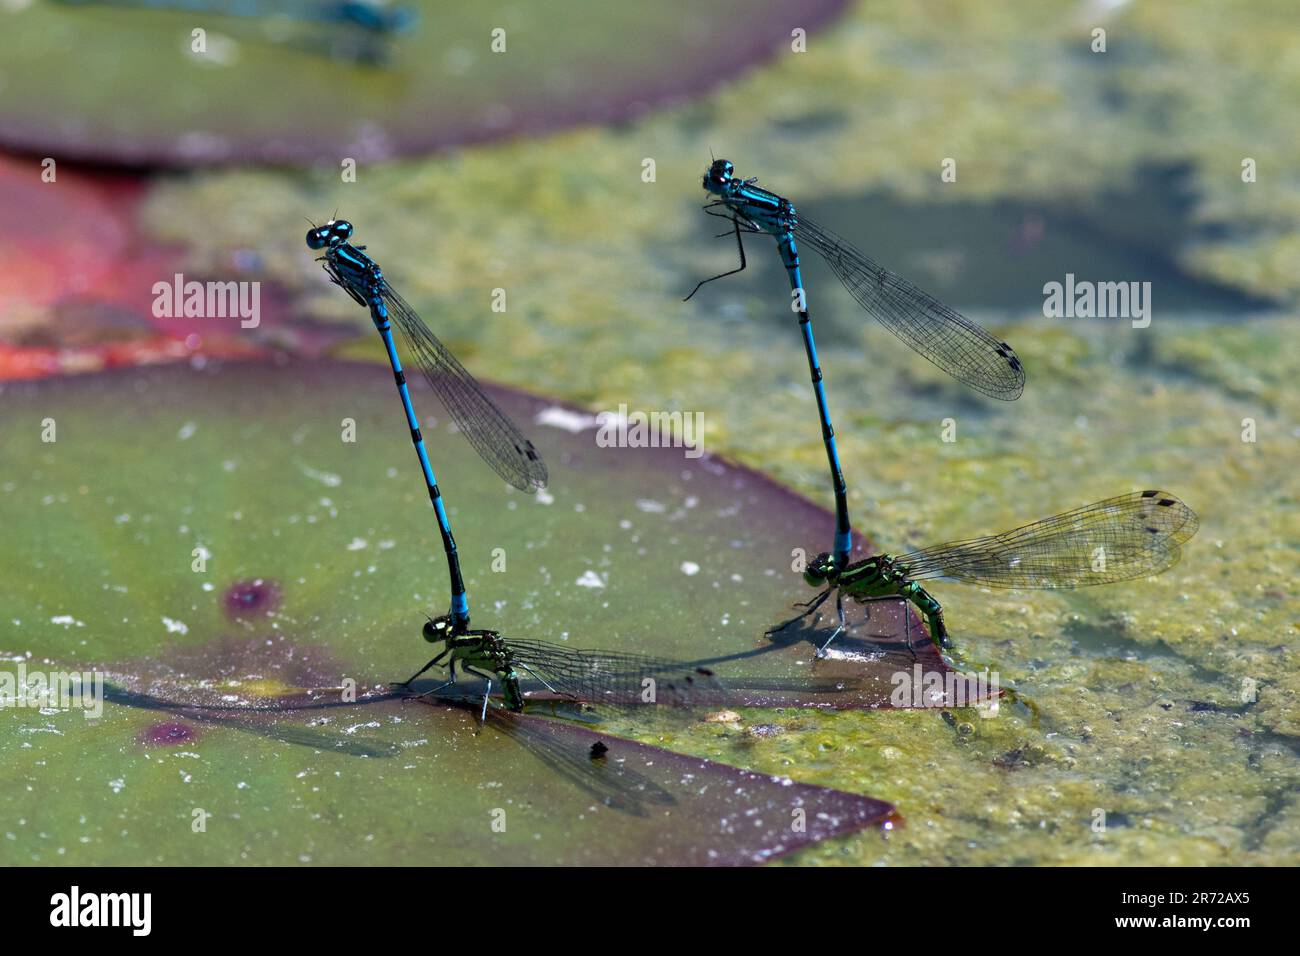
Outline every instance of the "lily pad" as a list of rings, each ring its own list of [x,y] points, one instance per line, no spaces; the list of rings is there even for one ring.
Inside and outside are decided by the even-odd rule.
[[[426,657],[420,630],[426,614],[443,613],[448,601],[445,562],[389,376],[379,365],[325,361],[308,364],[211,364],[208,368],[165,367],[6,387],[5,480],[0,487],[0,517],[12,542],[0,559],[16,648],[67,661],[156,657],[160,648],[224,634],[273,632],[350,662],[349,672],[365,686],[409,675]],[[753,472],[680,448],[601,447],[595,418],[520,393],[496,392],[507,413],[525,425],[551,469],[551,488],[531,498],[511,490],[480,462],[422,386],[414,395],[457,539],[476,625],[571,647],[635,653],[705,665],[719,674],[736,704],[888,708],[897,683],[920,670],[942,676],[947,670],[915,618],[893,603],[873,604],[819,661],[813,651],[830,636],[829,621],[812,619],[769,637],[765,632],[811,595],[794,569],[798,551],[812,553],[831,537],[833,517]]]
[[[486,727],[477,726],[477,702],[397,700],[382,685],[423,662],[422,617],[445,606],[445,568],[390,384],[380,365],[327,362],[167,366],[6,385],[0,515],[11,543],[0,557],[6,613],[0,648],[16,667],[47,671],[98,670],[107,680],[102,718],[88,721],[74,711],[20,709],[0,739],[13,785],[5,791],[6,858],[46,862],[660,862],[733,863],[762,860],[828,836],[886,822],[890,805],[673,754],[547,714],[544,703],[519,717],[491,709]],[[495,479],[445,423],[427,418],[425,430],[457,530],[477,623],[560,642],[696,658],[721,652],[772,664],[759,675],[797,701],[810,657],[761,636],[789,578],[767,563],[787,559],[788,539],[827,532],[831,517],[756,475],[676,449],[600,448],[577,414],[534,397],[494,390],[496,399],[531,431],[551,465],[553,489],[527,498]],[[422,388],[416,403],[436,407]]]
[[[843,10],[843,0],[722,0],[708,4],[671,0],[653,4],[605,4],[574,0],[534,6],[496,0],[474,4],[403,0],[419,12],[418,22],[367,57],[345,56],[336,31],[195,12],[128,9],[112,5],[41,3],[0,11],[0,85],[6,93],[0,120],[0,143],[53,156],[142,165],[261,161],[336,164],[345,157],[368,161],[505,136],[545,132],[573,124],[618,121],[711,87],[788,46],[793,28],[811,30]],[[194,30],[205,30],[202,52],[194,52]]]

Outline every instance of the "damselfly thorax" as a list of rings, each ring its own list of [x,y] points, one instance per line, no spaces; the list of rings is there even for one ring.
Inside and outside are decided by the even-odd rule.
[[[352,232],[351,224],[340,219],[318,228],[308,234],[308,245],[312,248],[324,248],[324,255],[319,259],[325,262],[325,269],[333,282],[341,287],[356,301],[363,306],[368,306],[383,291],[384,279],[380,266],[359,248],[352,245],[347,241]]]
[[[833,577],[831,583],[841,588],[851,597],[871,598],[897,594],[899,588],[909,582],[907,567],[899,563],[891,555],[878,555],[850,565]]]
[[[379,266],[357,249],[349,244],[343,243],[329,250],[325,258],[333,270],[333,278],[363,304],[367,304],[367,298],[376,295],[383,287],[383,273]]]
[[[443,638],[455,659],[474,665],[482,665],[492,669],[508,668],[511,662],[509,648],[498,632],[484,629],[475,631],[451,634]]]
[[[780,237],[792,234],[798,222],[795,207],[789,200],[759,186],[755,182],[730,179],[717,190],[709,190],[720,197],[719,202],[738,217],[742,225]]]

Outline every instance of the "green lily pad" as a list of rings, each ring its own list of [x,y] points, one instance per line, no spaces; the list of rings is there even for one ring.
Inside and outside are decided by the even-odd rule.
[[[545,714],[490,711],[486,727],[477,725],[477,702],[401,700],[378,686],[422,663],[421,615],[444,604],[444,567],[388,377],[378,365],[326,363],[153,368],[5,386],[4,479],[0,484],[0,518],[11,537],[0,570],[6,584],[5,671],[100,670],[107,682],[103,715],[90,721],[74,711],[19,709],[0,737],[12,786],[4,792],[5,860],[32,862],[654,862],[735,863],[763,860],[822,838],[885,822],[889,804],[678,755]],[[707,460],[677,476],[699,499],[679,498],[650,468],[617,468],[616,455],[660,459],[668,450],[595,449],[590,433],[531,427],[552,463],[554,489],[535,499],[512,493],[441,423],[426,430],[458,530],[480,622],[557,639],[614,645],[634,633],[661,634],[663,594],[647,602],[645,589],[673,586],[747,620],[744,576],[762,580],[743,544],[771,533],[719,528],[760,495],[801,503],[756,477]],[[704,562],[720,548],[733,590],[714,596],[719,575],[682,572],[682,547]],[[522,422],[549,403],[517,394],[496,396]],[[492,572],[492,547],[504,548],[505,571]],[[348,418],[356,421],[356,443],[341,440]],[[647,506],[653,491],[672,509]],[[625,589],[635,602],[615,607]],[[802,517],[825,517],[803,504]]]
[[[377,47],[367,41],[363,58],[347,51],[341,31],[194,12],[129,9],[111,5],[40,3],[0,12],[0,85],[5,92],[0,139],[7,146],[52,156],[147,165],[251,161],[339,163],[345,156],[363,162],[505,136],[545,132],[572,124],[619,121],[665,103],[700,92],[789,46],[792,29],[819,27],[843,9],[843,0],[725,0],[708,4],[671,0],[653,4],[605,4],[571,0],[542,7],[506,2],[450,3],[433,0],[403,0],[420,14],[414,27]],[[192,52],[192,30],[206,30],[202,52]],[[504,30],[504,52],[493,52],[494,30]]]

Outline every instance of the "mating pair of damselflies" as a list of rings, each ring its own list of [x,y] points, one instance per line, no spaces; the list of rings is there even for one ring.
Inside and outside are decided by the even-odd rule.
[[[1197,517],[1182,501],[1162,491],[1146,491],[1106,499],[1005,533],[939,545],[896,557],[880,555],[850,564],[851,534],[846,487],[838,455],[800,269],[799,244],[817,250],[859,305],[917,352],[960,381],[993,398],[1012,401],[1022,394],[1025,372],[1013,348],[796,211],[791,201],[757,185],[755,179],[737,179],[732,162],[715,159],[703,178],[703,188],[718,199],[705,206],[706,213],[730,221],[740,255],[739,268],[697,283],[688,300],[706,283],[746,269],[742,233],[773,235],[791,286],[812,378],[836,503],[836,528],[832,551],[819,555],[803,572],[808,585],[826,588],[796,617],[768,632],[774,633],[812,613],[835,592],[839,623],[821,651],[845,628],[844,596],[863,602],[904,599],[914,604],[925,618],[934,644],[945,648],[949,643],[941,606],[918,581],[926,578],[947,577],[995,587],[1071,588],[1124,580],[1163,571],[1178,560],[1181,546],[1197,531]]]
[[[1150,490],[1104,500],[1005,533],[935,546],[896,557],[880,555],[849,565],[851,535],[845,491],[802,283],[797,241],[819,251],[858,302],[910,346],[961,381],[995,398],[1014,399],[1022,392],[1025,372],[1012,348],[797,213],[787,199],[734,177],[732,163],[717,159],[704,177],[705,188],[722,198],[705,209],[732,222],[744,269],[743,232],[773,234],[795,296],[836,494],[837,526],[833,551],[819,555],[805,570],[806,583],[825,590],[778,630],[816,611],[835,591],[839,625],[821,650],[845,628],[844,596],[863,602],[897,598],[912,602],[925,617],[936,646],[949,644],[941,606],[918,581],[944,576],[997,587],[1068,588],[1125,580],[1168,569],[1197,528],[1196,515],[1174,495]],[[590,701],[628,702],[638,687],[665,677],[668,691],[689,693],[695,684],[713,682],[711,671],[645,657],[573,650],[542,642],[502,638],[497,631],[470,628],[469,606],[454,538],[424,443],[391,330],[394,319],[423,374],[475,449],[509,484],[532,492],[547,482],[546,467],[533,446],[390,285],[377,263],[349,241],[354,228],[347,221],[332,221],[307,233],[308,247],[320,251],[331,279],[369,311],[385,346],[444,545],[451,582],[451,610],[425,625],[424,638],[444,648],[406,683],[444,662],[453,683],[457,667],[502,686],[507,707],[522,709],[521,677],[531,676],[555,695]]]
[[[442,651],[401,685],[407,686],[433,666],[446,665],[450,680],[426,693],[432,694],[455,681],[457,667],[488,682],[483,700],[483,719],[494,680],[501,683],[505,705],[515,711],[524,707],[520,682],[530,677],[555,696],[592,703],[626,704],[699,696],[698,692],[714,683],[713,673],[705,668],[637,655],[571,649],[545,642],[504,638],[496,631],[470,628],[470,608],[452,529],[428,455],[392,332],[394,322],[429,385],[445,404],[458,428],[482,457],[503,479],[522,491],[533,492],[547,484],[547,468],[536,450],[391,285],[364,247],[350,244],[354,226],[340,219],[311,229],[305,238],[309,248],[323,252],[324,267],[333,282],[369,310],[388,357],[444,547],[450,575],[451,605],[448,613],[429,620],[422,631],[426,641],[443,644]]]

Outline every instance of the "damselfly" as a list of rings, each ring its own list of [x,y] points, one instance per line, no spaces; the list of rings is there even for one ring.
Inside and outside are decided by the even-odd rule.
[[[509,710],[522,711],[525,700],[520,681],[531,677],[557,698],[591,704],[627,705],[671,703],[682,707],[717,700],[723,689],[712,670],[699,665],[669,661],[635,654],[571,648],[536,640],[505,638],[493,630],[459,630],[450,614],[429,620],[422,630],[426,642],[445,644],[441,652],[399,686],[406,687],[432,667],[445,663],[450,679],[419,696],[429,696],[456,682],[456,666],[487,681],[480,719],[484,719],[494,680],[501,683],[504,704]]]
[[[367,307],[384,344],[402,402],[413,443],[437,519],[449,565],[452,592],[451,617],[461,631],[469,627],[469,609],[454,539],[423,439],[391,330],[394,319],[409,351],[414,354],[425,379],[443,401],[457,426],[484,460],[507,482],[528,493],[545,486],[548,471],[537,451],[412,309],[390,286],[377,263],[349,241],[354,229],[351,223],[339,219],[311,229],[305,238],[309,249],[325,251],[320,258],[329,277],[363,307]]]
[[[932,640],[940,647],[951,647],[941,605],[917,581],[945,577],[985,586],[1004,588],[1073,588],[1117,582],[1160,573],[1178,563],[1182,547],[1195,533],[1199,525],[1196,514],[1178,498],[1162,491],[1146,490],[1106,499],[1000,534],[947,543],[896,556],[880,554],[841,568],[830,554],[824,552],[808,565],[803,575],[809,586],[826,588],[799,615],[768,631],[773,634],[813,613],[835,592],[839,625],[819,651],[823,651],[845,627],[844,596],[860,602],[903,599],[915,605],[927,622]]]
[[[847,562],[852,542],[845,483],[838,456],[800,270],[798,243],[809,246],[820,254],[860,306],[921,355],[962,382],[991,397],[1010,401],[1020,396],[1024,382],[1024,369],[1011,347],[897,275],[884,268],[828,230],[797,214],[794,205],[787,199],[756,185],[757,179],[736,179],[732,162],[715,159],[703,179],[704,189],[720,198],[704,207],[708,214],[731,221],[740,256],[740,267],[698,283],[688,300],[706,283],[746,269],[742,232],[773,235],[791,284],[794,308],[798,312],[834,488],[837,522],[833,556],[842,568]]]

